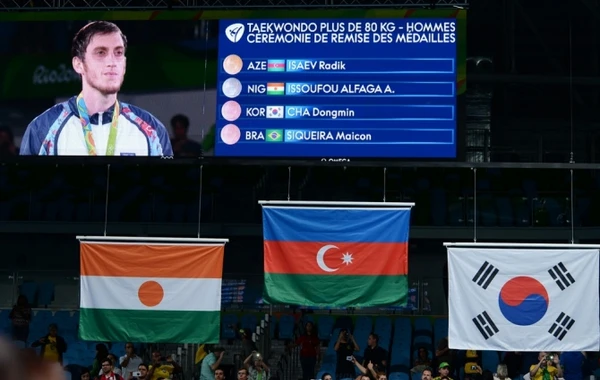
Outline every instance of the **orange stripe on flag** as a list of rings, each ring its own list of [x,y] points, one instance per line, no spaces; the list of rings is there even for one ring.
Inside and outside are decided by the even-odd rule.
[[[264,263],[265,273],[290,274],[324,275],[326,274],[339,276],[348,275],[408,275],[408,260],[407,243],[379,243],[313,242],[264,241]]]
[[[81,260],[80,265],[81,276],[143,277],[158,278],[222,278],[224,246],[220,245],[210,246],[176,245],[116,244],[102,244],[81,242],[80,247]]]

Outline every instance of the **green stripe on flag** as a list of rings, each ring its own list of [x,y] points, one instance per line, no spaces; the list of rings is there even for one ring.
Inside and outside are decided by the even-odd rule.
[[[305,306],[328,307],[364,307],[389,305],[394,306],[405,306],[407,302],[408,290],[408,276],[356,276],[283,274],[265,273],[265,283],[264,298],[266,302],[273,304],[288,304]]]
[[[199,343],[214,344],[219,342],[220,332],[220,311],[161,311],[97,309],[80,309],[79,337],[83,340],[90,341],[100,341],[125,342],[130,341],[146,343]]]

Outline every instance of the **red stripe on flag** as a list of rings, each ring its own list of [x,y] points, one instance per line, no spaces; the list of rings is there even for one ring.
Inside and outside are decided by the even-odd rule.
[[[298,242],[276,241],[264,241],[264,269],[266,273],[324,275],[322,274],[341,275],[408,275],[408,243],[374,243]]]

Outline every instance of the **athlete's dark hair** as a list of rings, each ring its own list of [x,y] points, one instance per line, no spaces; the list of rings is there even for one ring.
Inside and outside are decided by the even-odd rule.
[[[73,38],[71,50],[72,58],[77,57],[83,61],[85,56],[85,52],[93,37],[98,34],[102,35],[115,33],[119,33],[123,41],[124,48],[127,49],[127,38],[116,24],[105,21],[95,21],[89,23],[80,29]]]

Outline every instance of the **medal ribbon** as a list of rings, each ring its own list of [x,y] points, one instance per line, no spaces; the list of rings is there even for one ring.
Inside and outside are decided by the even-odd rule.
[[[81,92],[78,96],[76,101],[80,120],[83,128],[84,138],[88,152],[88,155],[93,156],[98,156],[95,143],[92,132],[92,127],[86,105]],[[118,120],[120,113],[120,107],[118,101],[115,102],[106,151],[106,156],[113,156],[115,153],[117,132],[118,128]]]

